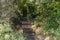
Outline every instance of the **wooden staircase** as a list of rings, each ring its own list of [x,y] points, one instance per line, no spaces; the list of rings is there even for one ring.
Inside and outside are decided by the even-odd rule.
[[[32,28],[31,28],[34,23],[34,21],[21,21],[23,30],[23,34],[25,38],[25,40],[36,40],[35,37],[35,33]]]
[[[21,21],[22,25],[22,28],[31,28],[31,27],[34,23],[34,21]]]
[[[36,32],[31,28],[34,23],[34,21],[21,21],[22,25],[23,33],[24,38],[25,36],[25,40],[49,40],[51,38],[48,36],[36,34]],[[40,31],[43,29],[39,28]],[[38,34],[38,31],[37,32]]]

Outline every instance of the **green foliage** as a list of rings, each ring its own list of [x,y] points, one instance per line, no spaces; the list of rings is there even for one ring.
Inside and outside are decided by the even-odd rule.
[[[60,5],[59,7],[60,3],[60,2],[55,2],[57,1],[50,3],[47,4],[47,9],[44,9],[48,11],[46,13],[50,15],[46,16],[46,20],[44,24],[44,30],[43,31],[45,35],[50,35],[54,36],[53,39],[54,37],[56,38],[52,40],[59,40],[60,33],[59,35],[60,31],[59,30],[60,28],[59,24],[60,26],[60,20],[59,22],[60,18]]]
[[[23,40],[23,37],[20,36],[19,32],[16,31],[11,28],[11,24],[10,19],[12,16],[16,16],[14,12],[12,11],[16,11],[12,9],[14,8],[12,8],[13,4],[12,5],[13,0],[9,1],[10,0],[6,1],[8,0],[0,0],[0,40]]]
[[[23,37],[20,36],[19,32],[14,31],[10,26],[10,24],[8,23],[3,24],[5,25],[1,24],[0,25],[0,40],[24,40]]]
[[[54,0],[51,0],[50,2],[49,1],[47,1],[44,4],[43,1],[45,1],[45,0],[42,0],[42,4],[41,1],[38,0],[36,1],[36,0],[33,0],[33,1],[31,0],[28,1],[28,0],[25,1],[22,0],[22,2],[19,2],[22,3],[23,5],[20,5],[24,7],[22,9],[25,7],[27,7],[25,8],[27,10],[27,19],[31,20],[31,19],[35,19],[37,22],[44,21],[44,23],[43,24],[45,24],[43,25],[43,32],[45,34],[46,33],[46,35],[48,34],[48,35],[52,35],[53,34],[53,35],[56,35],[55,33],[58,33],[58,35],[60,36],[59,33],[60,31],[56,30],[59,29],[59,25],[60,25],[60,2]],[[21,0],[20,0],[21,1]],[[20,8],[21,8],[21,7]],[[21,9],[20,9],[21,10]]]
[[[26,17],[28,20],[36,20],[38,22],[44,21],[44,23],[43,23],[43,32],[42,32],[44,35],[52,35],[53,38],[53,40],[59,40],[60,34],[59,34],[60,33],[60,2],[59,1],[52,0],[49,2],[48,0],[15,0],[14,2],[16,3],[14,3],[15,15],[13,14],[14,17],[16,17],[18,20],[21,20],[23,18],[23,15],[26,13],[27,13],[27,17]],[[20,36],[18,36],[20,34],[13,32],[14,30],[12,30],[10,26],[11,26],[8,22],[6,24],[2,25],[4,23],[0,24],[0,39],[3,40],[5,39],[5,40],[20,40],[20,38],[19,38]],[[2,17],[0,17],[0,19],[3,19],[5,22],[4,15],[2,16],[2,14],[4,14],[4,13],[6,14],[5,11],[4,12],[2,12],[2,14],[0,13],[1,15],[0,16],[2,16]],[[9,21],[9,20],[7,20],[11,16],[7,17],[6,15],[7,19],[6,20]],[[7,9],[3,8],[5,10],[7,11],[8,8]],[[10,14],[7,13],[9,16]],[[20,21],[14,23],[18,23],[19,24],[18,22]],[[1,7],[0,7],[1,10]],[[7,35],[7,38],[6,38]],[[14,34],[16,34],[14,35]],[[18,35],[16,36],[16,35]],[[9,39],[9,38],[11,38]],[[10,12],[10,11],[9,11]],[[1,21],[2,21],[2,20]],[[38,23],[37,23],[38,24]],[[11,37],[12,36],[12,37]],[[4,38],[4,39],[3,39]],[[15,39],[16,38],[16,39]]]

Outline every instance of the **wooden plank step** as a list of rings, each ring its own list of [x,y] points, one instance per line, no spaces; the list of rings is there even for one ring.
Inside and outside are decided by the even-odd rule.
[[[30,25],[34,24],[34,21],[21,21],[22,25]]]
[[[22,28],[31,28],[32,25],[22,25]]]

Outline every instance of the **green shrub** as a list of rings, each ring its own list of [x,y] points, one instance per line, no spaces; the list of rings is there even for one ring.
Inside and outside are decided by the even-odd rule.
[[[5,23],[4,25],[2,24],[0,24],[0,40],[24,40],[23,37],[20,36],[19,32],[15,31],[11,28],[9,23]]]

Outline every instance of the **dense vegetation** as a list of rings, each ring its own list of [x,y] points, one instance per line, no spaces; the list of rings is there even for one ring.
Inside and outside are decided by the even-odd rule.
[[[0,5],[3,5],[0,8],[1,12],[0,12],[0,40],[23,40],[19,38],[21,36],[19,36],[19,33],[11,28],[11,26],[15,26],[15,25],[19,24],[19,25],[22,24],[20,23],[20,20],[25,19],[23,17],[26,17],[27,20],[34,20],[37,21],[38,23],[35,23],[39,25],[39,28],[41,25],[40,22],[42,22],[44,24],[42,25],[43,30],[42,33],[43,35],[49,35],[52,36],[52,39],[51,40],[60,40],[59,36],[60,37],[60,3],[59,0],[50,0],[48,1],[48,0],[15,0],[11,3],[12,5],[11,6],[12,6],[12,8],[10,8],[9,6],[6,6],[10,4],[7,4],[8,2],[5,3],[5,6],[3,4],[0,4]],[[17,21],[15,21],[12,18],[15,18]],[[8,7],[7,9],[6,7]],[[8,15],[7,17],[6,15]],[[8,37],[6,37],[7,35]],[[7,12],[7,11],[9,11]],[[1,3],[1,2],[0,2]],[[10,9],[9,8],[10,8]],[[9,13],[10,12],[10,13]],[[13,22],[14,21],[14,22]],[[4,39],[3,39],[4,38]]]

